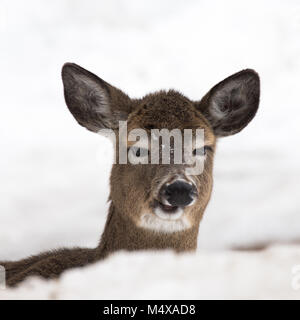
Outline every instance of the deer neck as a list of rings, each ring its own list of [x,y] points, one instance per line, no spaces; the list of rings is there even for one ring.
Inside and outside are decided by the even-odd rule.
[[[105,257],[109,254],[119,250],[125,250],[129,251],[138,250],[149,250],[172,249],[179,252],[195,250],[197,246],[197,240],[199,225],[190,228],[183,231],[171,232],[159,232],[146,229],[137,226],[128,218],[123,214],[117,210],[112,201],[111,203],[105,227],[99,244],[96,250],[96,259],[100,259]]]

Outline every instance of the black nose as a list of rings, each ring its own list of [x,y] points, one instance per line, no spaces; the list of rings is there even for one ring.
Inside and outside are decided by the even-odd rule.
[[[175,182],[169,185],[162,188],[162,197],[166,199],[172,206],[187,206],[193,201],[197,194],[197,191],[194,185],[188,183],[183,181],[175,181]]]

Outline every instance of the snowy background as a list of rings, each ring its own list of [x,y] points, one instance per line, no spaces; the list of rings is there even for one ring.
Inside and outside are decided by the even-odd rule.
[[[239,255],[224,250],[261,247],[267,244],[300,242],[300,147],[299,105],[300,79],[300,2],[296,0],[283,1],[215,1],[209,0],[153,1],[123,0],[99,1],[60,0],[46,1],[0,1],[0,151],[0,259],[16,259],[45,250],[65,246],[96,246],[104,225],[107,211],[108,181],[112,160],[112,148],[108,141],[81,128],[72,117],[64,103],[60,70],[64,62],[75,62],[128,93],[131,97],[139,97],[151,91],[163,88],[176,88],[192,99],[200,99],[213,85],[229,75],[247,67],[255,69],[261,75],[262,92],[259,112],[250,125],[239,134],[219,141],[215,164],[213,196],[200,227],[199,252],[194,259],[201,262],[202,276],[206,267],[201,258],[211,254],[229,259],[233,255],[238,267]],[[141,256],[121,255],[117,263],[129,267],[128,262]],[[143,254],[139,264],[140,270],[153,259],[152,254]],[[141,297],[149,297],[145,293],[147,282],[140,284]],[[229,271],[223,274],[225,280],[233,276]],[[177,260],[168,255],[171,267]],[[108,261],[104,263],[108,269],[112,262]],[[206,263],[209,274],[211,265]],[[159,255],[154,259],[165,259]]]

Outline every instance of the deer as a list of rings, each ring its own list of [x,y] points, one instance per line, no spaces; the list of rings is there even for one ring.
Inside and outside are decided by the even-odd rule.
[[[188,128],[193,130],[199,128],[204,129],[204,141],[200,151],[195,147],[193,152],[203,160],[203,171],[197,175],[187,175],[185,170],[190,164],[135,164],[129,163],[121,164],[117,161],[113,164],[110,177],[109,209],[103,233],[96,248],[65,248],[49,251],[16,261],[4,261],[0,263],[6,270],[6,282],[8,286],[16,286],[29,276],[37,276],[48,279],[58,278],[66,269],[81,267],[99,261],[120,250],[130,251],[145,250],[172,250],[178,253],[196,251],[199,226],[211,196],[213,181],[213,161],[218,138],[235,134],[245,128],[254,117],[258,109],[260,94],[260,79],[258,73],[251,69],[245,69],[230,76],[213,86],[201,100],[193,101],[176,90],[163,90],[148,94],[141,98],[131,98],[121,90],[106,82],[94,74],[73,63],[65,63],[62,68],[62,78],[66,105],[77,122],[82,126],[95,133],[107,128],[118,134],[120,121],[126,121],[129,129],[142,128],[148,132],[154,128],[171,130],[176,128],[182,131]],[[142,151],[150,152],[144,148],[137,148],[133,157],[140,158]],[[124,143],[122,134],[117,140],[117,145]],[[130,145],[131,141],[125,141]]]

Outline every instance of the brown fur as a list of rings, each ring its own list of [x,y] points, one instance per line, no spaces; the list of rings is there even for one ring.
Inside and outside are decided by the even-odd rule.
[[[143,212],[153,212],[154,203],[159,197],[158,190],[163,181],[171,181],[176,174],[183,174],[186,165],[152,165],[113,164],[110,181],[111,186],[110,197],[111,203],[105,227],[101,239],[97,248],[91,249],[74,248],[48,252],[15,262],[0,262],[6,268],[7,282],[9,286],[16,285],[28,276],[37,275],[46,278],[54,278],[60,275],[66,269],[83,266],[104,258],[113,252],[120,250],[142,250],[173,249],[178,252],[196,250],[199,225],[211,195],[212,181],[213,156],[217,137],[236,133],[246,126],[254,116],[258,107],[259,95],[259,77],[253,70],[244,70],[226,79],[217,85],[199,102],[194,102],[174,90],[162,91],[148,95],[141,99],[132,100],[125,94],[89,72],[74,64],[65,64],[62,74],[65,91],[65,98],[69,109],[79,124],[94,132],[104,128],[109,128],[118,133],[117,120],[128,120],[128,130],[135,128],[142,128],[146,130],[166,128],[170,130],[177,128],[181,130],[203,128],[205,133],[205,144],[210,147],[207,154],[203,173],[193,177],[196,185],[198,195],[197,200],[193,205],[184,209],[184,214],[192,226],[188,229],[172,232],[161,232],[140,227],[139,223]],[[125,142],[121,141],[117,141],[118,145]]]

